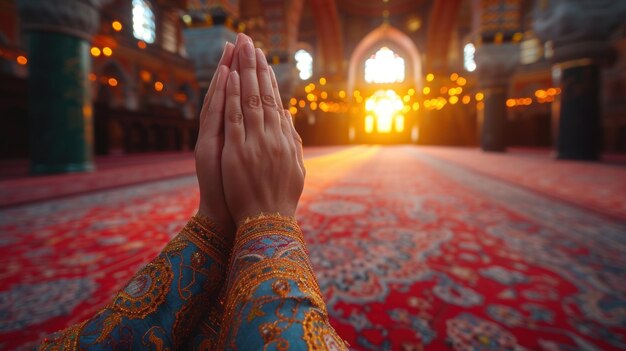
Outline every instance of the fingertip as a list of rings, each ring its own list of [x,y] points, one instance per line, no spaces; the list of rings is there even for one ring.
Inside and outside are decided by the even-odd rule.
[[[240,43],[247,40],[247,36],[246,35],[242,33],[238,33],[236,39],[235,44]]]
[[[231,71],[229,74],[229,84],[234,87],[237,88],[239,87],[239,75],[237,71]]]
[[[224,88],[226,80],[228,72],[228,68],[226,65],[220,64],[218,67],[216,72],[217,76],[217,81],[216,83],[218,88],[220,87]]]
[[[266,57],[264,53],[260,48],[256,48],[255,50],[257,62],[261,64],[261,66],[266,68],[270,65],[268,65]]]
[[[277,89],[278,89],[278,85],[275,73],[271,65],[268,65],[269,67],[271,79],[272,86]]]

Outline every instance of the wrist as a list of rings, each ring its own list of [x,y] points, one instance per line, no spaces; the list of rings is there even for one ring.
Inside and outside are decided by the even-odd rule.
[[[273,228],[280,231],[279,229],[286,226],[290,228],[299,228],[296,220],[294,216],[288,216],[277,213],[259,213],[258,215],[246,217],[237,223],[236,236],[235,234],[236,240],[240,240],[244,236],[252,230],[255,230],[261,227]]]
[[[218,211],[212,210],[201,202],[196,214],[197,217],[203,218],[213,223],[225,237],[225,239],[229,240],[233,238],[235,233],[236,228],[229,214],[217,214]]]
[[[287,208],[286,206],[283,208],[272,208],[268,207],[263,209],[259,208],[250,209],[242,211],[233,217],[236,230],[242,225],[252,220],[263,218],[273,218],[277,219],[284,218],[288,219],[295,220],[295,208]]]

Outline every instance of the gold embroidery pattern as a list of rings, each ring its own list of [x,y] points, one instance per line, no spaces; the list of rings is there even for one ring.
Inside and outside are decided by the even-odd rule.
[[[190,340],[186,348],[187,350],[200,351],[206,351],[217,350],[216,347],[220,331],[220,324],[223,310],[222,306],[219,302],[218,304],[212,304],[196,331],[196,336]]]
[[[247,244],[247,243],[272,234],[279,234],[297,241],[305,247],[305,243],[301,232],[295,220],[288,217],[261,217],[249,220],[246,224],[239,228],[236,241],[233,250],[235,252],[241,247]]]
[[[229,267],[229,284],[218,349],[236,349],[234,342],[242,325],[249,324],[259,317],[268,321],[258,325],[259,339],[266,347],[270,345],[279,350],[288,349],[293,340],[287,341],[282,337],[282,333],[290,328],[301,327],[305,335],[300,342],[305,342],[310,350],[347,350],[344,343],[328,323],[326,307],[315,276],[310,264],[302,234],[294,219],[274,216],[263,216],[247,220],[239,229]],[[285,310],[284,307],[287,302],[294,307]],[[270,317],[270,308],[277,306]],[[271,286],[271,294],[267,296],[267,289]]]
[[[122,321],[122,317],[119,313],[113,312],[108,316],[106,318],[102,323],[101,330],[99,330],[100,334],[94,343],[99,343],[104,341],[110,334]]]
[[[82,330],[88,321],[84,321],[84,322],[71,326],[55,334],[50,338],[45,338],[42,343],[37,350],[56,350],[71,351],[78,350],[78,346],[79,336]]]
[[[225,237],[217,227],[205,218],[194,216],[183,229],[181,233],[190,241],[212,258],[217,261],[218,264],[225,265],[232,246],[232,243],[225,239]]]
[[[205,311],[204,307],[210,299],[210,294],[205,293],[201,293],[188,300],[186,304],[176,313],[172,333],[174,345],[174,349],[179,349],[193,331],[196,324],[200,319]]]
[[[162,251],[162,253],[166,254],[170,254],[179,252],[183,250],[189,243],[189,241],[182,235],[178,235],[168,243]]]
[[[135,276],[118,295],[114,298],[113,302],[109,307],[112,311],[117,311],[130,318],[144,318],[149,314],[157,310],[158,306],[165,300],[170,288],[174,275],[170,264],[164,257],[158,257],[140,270]]]
[[[328,320],[325,316],[314,310],[310,310],[305,315],[304,321],[302,322],[303,330],[303,337],[306,342],[308,350],[326,350],[333,351],[346,350],[344,341],[340,339],[335,330],[329,325]]]

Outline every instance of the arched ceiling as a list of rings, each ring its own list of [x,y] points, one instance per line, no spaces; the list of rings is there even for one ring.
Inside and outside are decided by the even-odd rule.
[[[380,17],[383,10],[388,10],[391,16],[401,14],[412,11],[421,6],[426,0],[395,0],[384,2],[381,0],[368,1],[360,0],[338,0],[337,2],[341,11],[355,15],[364,16]]]
[[[256,18],[263,22],[264,40],[269,53],[276,52],[292,54],[297,46],[298,32],[303,24],[315,26],[313,44],[317,49],[316,56],[320,63],[322,74],[334,74],[345,75],[345,67],[354,45],[382,22],[382,11],[389,10],[390,23],[399,22],[406,23],[406,18],[421,18],[424,23],[420,29],[413,33],[403,26],[395,25],[412,39],[424,55],[424,69],[428,72],[446,71],[448,54],[454,31],[459,29],[459,20],[465,23],[460,27],[467,28],[472,14],[460,13],[461,8],[466,12],[472,7],[468,6],[469,0],[393,0],[385,1],[347,0],[239,0],[241,19]],[[352,21],[359,21],[356,31]],[[312,28],[306,28],[306,33],[312,33]]]

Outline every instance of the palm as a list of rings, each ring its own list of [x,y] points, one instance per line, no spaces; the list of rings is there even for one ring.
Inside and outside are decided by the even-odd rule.
[[[212,136],[206,136],[200,135],[196,147],[196,170],[199,183],[200,193],[200,213],[211,218],[224,229],[228,229],[232,227],[232,221],[226,205],[224,197],[221,167],[221,157],[224,140],[224,135],[222,133]]]

